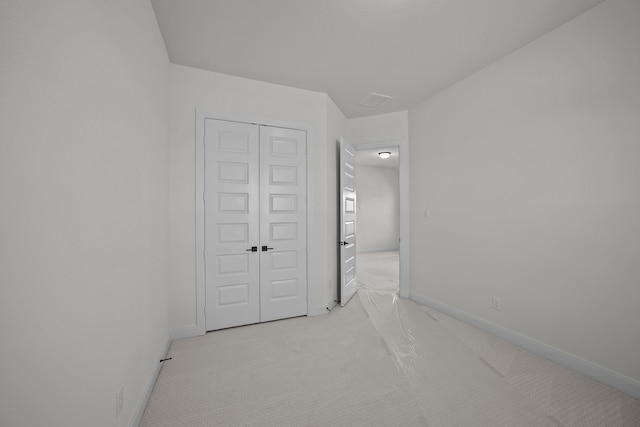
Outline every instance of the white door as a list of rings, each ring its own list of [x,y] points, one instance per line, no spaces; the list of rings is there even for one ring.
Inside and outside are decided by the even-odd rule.
[[[260,193],[261,197],[260,244],[260,274],[261,322],[307,314],[306,218],[306,131],[260,126]]]
[[[205,307],[206,329],[210,330],[260,322],[259,300],[259,238],[259,138],[257,126],[240,123],[206,119],[205,124],[205,281]]]
[[[340,139],[340,246],[341,250],[340,259],[341,259],[340,302],[341,306],[346,305],[356,292],[356,181],[356,160],[355,149],[348,143],[344,139]]]
[[[204,142],[205,172],[205,306],[206,330],[213,330],[307,314],[306,245],[306,132],[211,119],[206,119]]]

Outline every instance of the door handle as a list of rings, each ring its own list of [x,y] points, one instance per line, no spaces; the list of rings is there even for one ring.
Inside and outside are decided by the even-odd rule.
[[[257,246],[253,246],[249,249],[246,249],[246,251],[251,252],[257,252],[258,250]]]
[[[274,250],[272,249],[274,248],[268,247],[265,245],[262,246],[262,251]]]
[[[345,241],[341,241],[337,243],[341,246],[346,246],[348,243]]]

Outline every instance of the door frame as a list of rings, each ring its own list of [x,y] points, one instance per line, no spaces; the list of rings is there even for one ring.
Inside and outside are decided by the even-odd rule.
[[[391,147],[395,147],[398,149],[399,161],[398,173],[399,183],[399,200],[400,216],[399,221],[400,231],[399,254],[399,296],[408,300],[410,291],[410,270],[409,259],[410,237],[409,228],[410,224],[409,213],[409,152],[408,141],[402,140],[385,141],[359,144],[351,142],[356,151],[372,149],[379,149]]]
[[[195,218],[196,292],[196,335],[206,335],[206,283],[205,242],[205,212],[204,197],[205,169],[204,146],[205,120],[209,119],[234,122],[304,131],[306,135],[306,143],[308,148],[310,141],[310,132],[307,126],[293,123],[234,116],[204,110],[196,109],[195,166]],[[307,148],[305,157],[306,193],[305,199],[307,206],[307,226],[305,231],[307,235],[306,252],[307,266],[306,270],[307,280],[307,315],[309,315],[309,285],[310,281],[309,272],[309,208],[309,164],[308,157],[310,152]]]

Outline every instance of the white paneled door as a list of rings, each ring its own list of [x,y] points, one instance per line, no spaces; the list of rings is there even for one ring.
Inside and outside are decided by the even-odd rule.
[[[261,197],[260,234],[260,280],[261,322],[307,314],[306,245],[306,135],[305,131],[260,126],[260,193]]]
[[[207,331],[307,314],[306,247],[306,133],[302,131],[211,119],[205,119],[205,166],[205,314]]]
[[[346,305],[356,292],[356,195],[356,159],[355,150],[345,139],[340,139],[340,243],[340,257],[341,261],[340,268],[340,302],[341,306]]]

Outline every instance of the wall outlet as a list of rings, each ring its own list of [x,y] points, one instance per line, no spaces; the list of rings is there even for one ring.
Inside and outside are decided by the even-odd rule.
[[[122,386],[116,394],[116,417],[120,417],[119,416],[122,411],[124,404],[124,386]]]
[[[501,298],[496,297],[492,297],[492,308],[495,310],[501,310]]]

